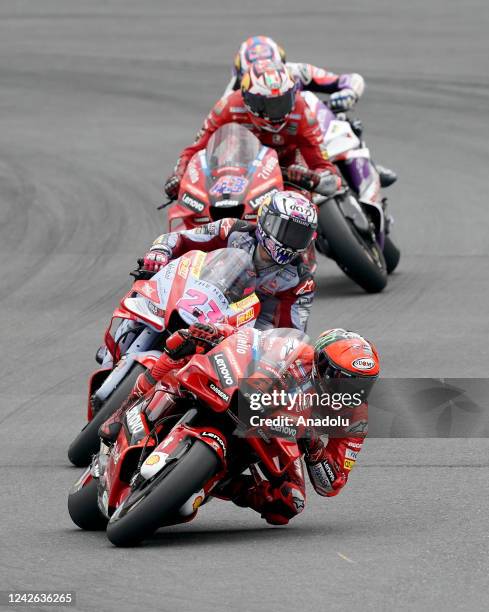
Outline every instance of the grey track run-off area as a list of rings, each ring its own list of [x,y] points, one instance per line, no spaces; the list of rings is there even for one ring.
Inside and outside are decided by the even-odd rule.
[[[488,606],[488,440],[369,440],[345,491],[336,499],[322,499],[310,491],[306,511],[286,528],[270,528],[251,511],[216,501],[204,508],[196,522],[163,531],[143,549],[115,550],[102,534],[85,534],[73,527],[66,511],[67,490],[79,472],[68,465],[65,450],[84,420],[86,381],[108,316],[129,282],[127,273],[166,222],[154,206],[161,201],[161,187],[181,148],[192,139],[206,113],[225,85],[237,44],[249,34],[268,33],[283,43],[291,59],[364,74],[369,87],[355,114],[364,120],[367,141],[376,159],[398,170],[400,181],[389,193],[402,262],[383,295],[366,296],[329,261],[320,260],[317,297],[309,329],[312,335],[331,325],[359,330],[378,344],[385,376],[487,376],[489,269],[488,209],[489,7],[485,1],[328,2],[316,0],[251,2],[7,1],[0,3],[0,267],[2,311],[0,470],[2,487],[0,589],[75,589],[79,610],[249,611],[336,610],[486,610]]]

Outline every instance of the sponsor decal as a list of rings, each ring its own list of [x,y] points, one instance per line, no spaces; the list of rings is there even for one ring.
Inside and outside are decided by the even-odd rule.
[[[221,389],[217,387],[214,383],[210,382],[209,385],[210,390],[220,397],[223,401],[228,402],[230,398],[228,394],[226,393]]]
[[[223,439],[219,435],[214,432],[209,431],[205,431],[200,434],[203,437],[207,437],[217,442],[222,450],[224,456],[226,456],[226,445]]]
[[[272,137],[272,143],[275,145],[283,145],[285,141],[283,136],[279,134],[273,134]]]
[[[255,293],[254,293],[242,299],[237,302],[230,304],[230,308],[235,311],[239,312],[248,308],[254,306],[259,303],[259,299]]]
[[[309,293],[313,291],[315,286],[315,283],[313,279],[308,279],[308,280],[298,287],[296,291],[296,295],[301,295],[307,293]]]
[[[200,507],[204,500],[204,496],[200,495],[193,501],[192,507],[193,511],[195,511]]]
[[[270,197],[274,194],[278,192],[278,188],[274,188],[249,201],[250,206],[254,209],[258,209],[265,200],[266,199]]]
[[[156,464],[159,463],[160,459],[159,455],[149,455],[151,456],[147,458],[145,462],[145,465],[151,466]]]
[[[247,109],[244,107],[230,107],[230,112],[233,113],[247,113]]]
[[[346,458],[356,461],[358,453],[347,448],[345,454]]]
[[[374,368],[375,366],[375,361],[371,358],[358,358],[353,361],[351,365],[355,368],[359,370],[370,370]]]
[[[200,278],[200,274],[201,274],[204,263],[206,257],[206,253],[200,252],[195,255],[193,259],[192,266],[192,276],[195,278]]]
[[[220,381],[223,387],[230,387],[235,385],[235,381],[233,377],[231,372],[231,368],[224,354],[218,353],[212,357],[214,361],[215,367],[217,370]]]
[[[256,219],[257,215],[255,213],[251,214],[251,213],[249,214],[245,214],[243,218],[248,221],[256,221]]]
[[[203,211],[205,207],[205,204],[194,198],[189,194],[185,192],[182,197],[182,203],[186,205],[189,209],[199,213]]]
[[[139,409],[139,405],[131,409],[126,413],[126,419],[127,425],[129,430],[132,434],[141,433],[145,431]]]
[[[272,155],[267,158],[265,165],[262,168],[258,173],[258,177],[262,178],[263,180],[267,180],[270,176],[274,170],[278,163],[278,158],[274,155]]]
[[[226,193],[236,194],[244,192],[248,184],[248,179],[239,176],[231,175],[225,175],[220,177],[212,187],[209,194],[217,196]]]
[[[178,275],[184,279],[186,279],[187,278],[190,267],[190,259],[186,257],[183,257],[180,261],[177,272]]]
[[[194,159],[192,159],[188,166],[188,169],[187,169],[190,179],[193,184],[197,183],[199,179],[199,171],[196,163]]]
[[[345,459],[344,462],[344,468],[347,469],[351,470],[354,466],[355,465],[355,461],[347,459]]]
[[[249,342],[247,334],[242,332],[238,331],[236,335],[237,344],[236,345],[236,351],[238,354],[245,355],[249,352],[251,348],[251,344]]]
[[[157,306],[152,302],[148,300],[147,306],[148,304],[148,309],[151,313],[160,318],[164,316],[165,312],[165,311]]]
[[[247,309],[244,313],[238,315],[237,320],[237,326],[240,327],[254,318],[254,308],[252,307]]]

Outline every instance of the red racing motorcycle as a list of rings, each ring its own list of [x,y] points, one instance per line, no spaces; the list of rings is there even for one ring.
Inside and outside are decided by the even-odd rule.
[[[149,537],[160,527],[190,520],[197,514],[198,508],[214,497],[222,497],[223,488],[236,476],[248,469],[255,475],[260,470],[268,479],[279,479],[291,464],[299,459],[301,454],[294,438],[274,437],[258,426],[250,436],[249,422],[244,420],[238,405],[246,395],[240,382],[246,378],[246,388],[263,389],[263,385],[280,377],[297,358],[308,338],[304,333],[290,329],[278,329],[260,332],[252,328],[242,328],[204,355],[195,355],[184,368],[130,407],[123,418],[123,425],[114,445],[94,458],[92,464],[75,483],[69,494],[68,507],[73,523],[84,529],[98,529],[106,527],[109,540],[117,546],[132,546]]]
[[[69,447],[68,456],[73,464],[80,467],[89,465],[93,454],[97,452],[99,447],[98,430],[101,424],[115,412],[127,397],[140,373],[151,367],[159,357],[168,335],[195,322],[228,323],[236,327],[253,325],[260,311],[260,303],[255,291],[256,275],[251,256],[241,249],[225,248],[209,253],[192,251],[172,261],[160,271],[146,280],[136,280],[115,311],[105,335],[106,357],[101,366],[89,378],[87,423]]]
[[[267,196],[283,189],[283,179],[276,152],[272,149],[262,145],[256,136],[238,123],[230,123],[219,128],[211,137],[206,148],[193,156],[182,179],[178,200],[169,210],[168,215],[169,231],[179,231],[193,228],[206,223],[230,217],[255,222],[258,207]]]

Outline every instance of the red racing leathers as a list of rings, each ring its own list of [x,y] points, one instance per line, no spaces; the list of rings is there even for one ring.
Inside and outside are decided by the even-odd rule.
[[[228,95],[224,96],[216,103],[206,119],[194,143],[183,150],[177,162],[175,173],[178,177],[182,177],[190,160],[195,153],[205,148],[210,137],[218,128],[228,123],[235,122],[241,124],[255,134],[263,144],[277,150],[281,166],[287,166],[295,163],[297,151],[301,153],[302,157],[311,170],[320,172],[327,171],[336,174],[335,166],[326,159],[320,145],[323,139],[323,135],[316,119],[307,106],[301,96],[296,96],[295,106],[287,119],[285,126],[276,134],[259,128],[253,123],[252,118],[244,104],[241,92],[236,91]]]
[[[303,466],[301,460],[296,460],[278,482],[262,479],[256,472],[251,475],[241,475],[235,478],[217,493],[216,496],[231,500],[238,506],[249,507],[258,512],[268,523],[278,525],[285,524],[304,509],[306,496]],[[308,436],[298,440],[299,447],[304,454],[305,463],[311,483],[319,495],[329,497],[337,495],[347,482],[349,474],[355,463],[366,435],[348,435],[348,430],[343,437],[330,437],[326,445],[314,431],[309,429]],[[153,386],[171,373],[175,375],[191,358],[192,354],[175,360],[165,351],[149,372],[140,375],[129,400],[147,393]],[[311,391],[311,378],[314,350],[310,345],[304,344],[296,359],[287,372],[289,389],[297,389],[303,392]],[[198,323],[197,327],[205,337],[211,337],[217,343],[236,331],[230,325],[204,326]],[[349,429],[353,431],[366,431],[366,415],[367,407],[364,403],[352,412]],[[167,340],[167,348],[178,351],[183,344],[180,332],[176,332]],[[124,407],[103,425],[102,432],[110,432],[110,428],[115,422],[120,423]],[[196,330],[191,327],[188,332],[195,334]],[[210,336],[205,328],[213,329]]]

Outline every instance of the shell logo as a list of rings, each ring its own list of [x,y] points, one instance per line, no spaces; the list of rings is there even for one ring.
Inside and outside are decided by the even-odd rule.
[[[193,511],[195,511],[200,507],[204,500],[204,497],[200,495],[193,501],[192,507],[193,509]]]
[[[160,459],[159,455],[152,455],[145,461],[145,465],[151,466],[157,464],[160,460]]]

